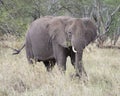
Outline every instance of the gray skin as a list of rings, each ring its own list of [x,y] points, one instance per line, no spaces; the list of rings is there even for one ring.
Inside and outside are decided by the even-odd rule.
[[[53,54],[52,45],[50,41],[51,37],[49,36],[47,27],[48,23],[54,18],[51,16],[46,16],[44,17],[43,17],[34,21],[35,22],[32,22],[30,26],[26,35],[26,41],[24,45],[25,45],[27,59],[28,59],[29,64],[33,64],[33,61],[38,62],[43,61],[44,65],[46,66],[47,70],[48,71],[52,70],[53,66],[54,66],[56,61],[55,60]]]
[[[65,50],[67,47],[67,41],[65,37],[66,37],[65,28],[65,24],[63,22],[62,20],[65,20],[64,21],[68,19],[70,17],[64,17],[58,16],[60,17],[43,17],[34,21],[30,26],[26,35],[26,40],[25,45],[27,58],[30,64],[33,64],[33,60],[35,60],[35,62],[38,62],[43,61],[43,62],[47,68],[48,71],[52,69],[52,68],[55,64],[56,61],[60,69],[65,70],[66,70],[66,60],[65,60],[67,56],[65,54]],[[61,21],[61,17],[62,19]]]
[[[71,41],[68,41],[72,43],[71,44],[73,50],[70,50],[70,51],[72,54],[71,59],[72,63],[74,66],[76,70],[76,75],[80,77],[81,77],[83,73],[86,75],[87,75],[84,69],[82,62],[82,57],[84,48],[91,42],[92,42],[96,39],[97,33],[97,28],[93,22],[88,18],[83,18],[79,19],[75,18],[71,18],[73,19],[68,20],[66,26],[65,33],[66,31],[68,35],[69,33],[68,37],[69,35],[69,40]]]
[[[96,38],[97,34],[97,29],[94,23],[88,18],[81,18],[83,19],[74,18],[63,16],[60,16],[56,17],[43,17],[34,21],[31,25],[26,35],[26,40],[25,45],[26,49],[26,53],[28,61],[32,64],[34,59],[36,63],[37,62],[43,61],[48,71],[55,65],[55,61],[61,70],[65,71],[66,69],[66,60],[69,55],[71,59],[71,62],[75,68],[76,70],[76,75],[80,77],[82,76],[82,73],[86,73],[83,66],[82,61],[82,57],[84,48],[91,42]]]
[[[81,77],[83,73],[84,74],[87,75],[84,69],[82,62],[82,57],[84,48],[91,42],[94,41],[97,35],[97,28],[93,22],[88,18],[80,18],[82,19],[68,17],[64,18],[66,17],[59,16],[61,17],[56,17],[57,19],[52,22],[49,26],[49,32],[51,33],[53,32],[53,37],[52,41],[54,57],[57,63],[60,67],[62,70],[66,70],[66,59],[69,55],[71,59],[71,62],[74,66],[76,70],[76,76],[77,76]],[[62,21],[61,22],[63,26],[58,26],[60,29],[60,30],[56,31],[53,30],[55,29],[51,26],[60,25],[56,23],[58,20],[58,18]],[[55,28],[59,29],[56,27],[55,27]],[[61,30],[63,28],[65,29]],[[50,32],[51,30],[52,32]]]
[[[65,30],[65,24],[62,22],[67,20],[71,17],[62,16],[56,17],[48,16],[44,16],[46,17],[43,17],[34,21],[30,26],[26,35],[26,41],[22,47],[18,50],[17,49],[13,49],[14,51],[13,55],[18,54],[19,54],[24,47],[26,48],[26,53],[28,61],[31,64],[33,64],[33,61],[38,62],[43,61],[43,62],[47,69],[47,71],[51,71],[54,66],[56,62],[55,58],[59,56],[57,56],[55,57],[56,52],[53,52],[53,46],[55,46],[57,42],[57,45],[62,46],[66,49],[67,49],[66,46],[67,48],[66,41],[67,43],[66,38],[63,37],[66,35],[66,34],[64,30]],[[67,64],[62,64],[62,66],[64,66]],[[62,56],[66,58],[66,56]],[[59,66],[61,65],[59,64],[58,64]],[[65,53],[67,54],[68,52]],[[61,19],[62,17],[62,21]],[[55,47],[54,49],[56,49]],[[65,68],[64,69],[65,71]]]

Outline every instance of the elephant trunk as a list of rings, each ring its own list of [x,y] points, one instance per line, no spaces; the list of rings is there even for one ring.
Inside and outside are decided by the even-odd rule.
[[[71,42],[73,52],[76,53],[80,53],[80,51],[84,49],[86,45],[86,40],[84,39],[73,39]]]

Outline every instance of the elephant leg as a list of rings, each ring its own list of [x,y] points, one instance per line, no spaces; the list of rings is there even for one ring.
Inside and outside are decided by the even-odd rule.
[[[51,71],[55,65],[56,61],[53,59],[54,60],[50,60],[49,62],[51,66]]]
[[[49,61],[50,60],[46,61],[43,61],[44,65],[45,65],[46,69],[48,72],[51,71],[51,67]]]
[[[71,49],[71,53],[70,56],[71,62],[75,69],[75,54]]]
[[[75,55],[75,62],[76,76],[82,77],[81,76],[84,74],[86,77],[87,75],[83,65],[82,60],[83,50],[81,50],[81,52],[80,50],[78,54],[78,51]]]
[[[43,61],[44,64],[48,72],[52,71],[53,68],[55,64],[55,60],[46,60],[48,61]]]
[[[54,45],[53,49],[55,58],[58,66],[61,71],[65,71],[66,69],[66,61],[67,55],[66,57],[66,52],[65,48],[60,46],[56,44],[57,45]]]
[[[66,70],[66,57],[62,56],[58,58],[57,57],[57,62],[59,69],[59,70],[64,71]]]

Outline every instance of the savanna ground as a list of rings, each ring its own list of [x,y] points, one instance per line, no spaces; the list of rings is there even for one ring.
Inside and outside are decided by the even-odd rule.
[[[76,72],[70,62],[69,58],[68,57],[67,64],[67,70],[65,75],[60,73],[56,65],[55,67],[51,73],[46,72],[46,70],[43,64],[41,63],[36,63],[34,67],[28,64],[25,53],[24,49],[20,54],[15,56],[11,55],[13,51],[9,48],[7,47],[9,46],[13,47],[17,47],[21,46],[23,41],[17,41],[13,39],[9,39],[7,40],[0,41],[0,96],[120,96],[120,50],[118,49],[99,49],[95,47],[92,47],[92,49],[90,52],[85,50],[84,52],[83,59],[84,66],[86,71],[87,71],[88,77],[88,81],[85,83],[77,78],[71,78],[71,74],[73,74]]]

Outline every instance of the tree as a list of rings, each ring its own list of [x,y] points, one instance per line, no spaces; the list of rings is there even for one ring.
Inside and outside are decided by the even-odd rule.
[[[107,38],[110,38],[114,45],[117,41],[117,38],[119,38],[119,34],[120,18],[120,0],[73,0],[75,1],[71,0],[0,0],[0,33],[5,34],[10,34],[18,36],[20,36],[24,35],[26,31],[29,24],[34,20],[43,16],[49,15],[56,16],[63,15],[67,15],[80,18],[83,17],[89,17],[95,20],[98,28],[99,37],[98,41],[103,42],[100,44],[104,43]]]

